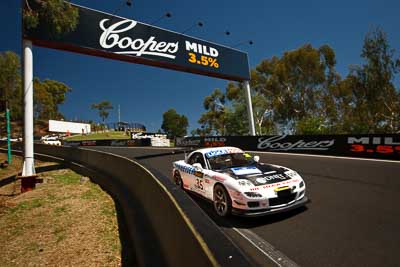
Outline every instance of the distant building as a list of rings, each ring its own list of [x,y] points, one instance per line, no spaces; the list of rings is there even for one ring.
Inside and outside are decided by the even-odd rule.
[[[84,123],[80,123],[63,121],[53,120],[49,120],[49,132],[63,133],[78,134],[87,134],[91,132],[91,128],[90,124]]]

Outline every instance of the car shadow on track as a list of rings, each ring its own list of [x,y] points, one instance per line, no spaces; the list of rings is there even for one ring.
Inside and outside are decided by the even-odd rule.
[[[220,227],[231,228],[233,227],[238,228],[251,228],[258,227],[264,225],[272,224],[287,220],[298,215],[307,211],[308,209],[306,206],[300,207],[296,209],[276,214],[262,216],[260,217],[250,217],[230,216],[226,218],[221,217],[216,214],[210,201],[207,201],[203,198],[195,194],[187,192],[188,194],[207,215]]]

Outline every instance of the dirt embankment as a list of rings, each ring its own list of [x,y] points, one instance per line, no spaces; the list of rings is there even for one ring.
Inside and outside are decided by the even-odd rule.
[[[103,191],[98,185],[91,183],[89,179],[66,169],[61,169],[47,172],[40,175],[44,182],[33,191],[22,194],[18,193],[19,185],[13,182],[0,188],[0,243],[3,247],[0,251],[0,266],[120,266],[121,247],[118,232],[118,227],[115,206],[111,197]],[[8,167],[11,172],[15,171],[22,163],[19,158],[15,158],[12,166]],[[7,171],[3,169],[0,174],[0,180],[8,176]],[[6,154],[0,154],[0,161],[5,161]]]

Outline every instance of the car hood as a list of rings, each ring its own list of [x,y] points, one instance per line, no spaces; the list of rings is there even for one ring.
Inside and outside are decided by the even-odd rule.
[[[218,172],[226,174],[230,176],[235,179],[245,179],[250,181],[256,186],[275,183],[291,179],[285,172],[290,171],[287,169],[267,164],[257,164],[257,165],[242,167],[237,167],[223,170]]]

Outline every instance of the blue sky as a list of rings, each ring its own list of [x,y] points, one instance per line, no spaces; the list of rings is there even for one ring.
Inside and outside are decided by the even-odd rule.
[[[343,77],[347,74],[349,65],[362,63],[360,55],[364,37],[368,30],[375,26],[381,26],[387,34],[391,47],[400,52],[399,28],[400,24],[400,0],[353,0],[320,1],[308,0],[254,1],[218,0],[189,1],[177,0],[134,0],[131,7],[124,5],[125,1],[115,0],[100,1],[86,0],[75,0],[71,2],[109,13],[117,11],[117,15],[147,23],[151,23],[168,11],[172,13],[172,17],[161,20],[155,25],[173,31],[181,32],[200,19],[205,25],[201,28],[197,27],[186,33],[195,37],[226,45],[233,45],[250,39],[254,41],[253,45],[242,45],[237,48],[248,53],[251,69],[264,59],[282,55],[285,51],[295,49],[310,42],[315,48],[327,43],[335,50],[337,58],[337,70]],[[91,104],[104,100],[110,100],[115,108],[111,113],[107,121],[114,122],[118,120],[117,105],[121,105],[121,116],[123,121],[144,123],[151,132],[161,128],[162,113],[172,107],[189,118],[190,130],[198,126],[197,121],[204,109],[202,105],[204,97],[208,95],[216,88],[224,90],[228,82],[224,80],[112,60],[42,48],[34,47],[34,77],[53,79],[66,83],[74,90],[67,95],[67,99],[61,110],[68,119],[99,120],[97,112],[90,109]],[[21,41],[19,0],[1,0],[0,4],[2,29],[0,37],[0,51],[12,50],[21,55]],[[232,33],[229,37],[224,34],[227,29]],[[395,81],[399,89],[399,78]]]

